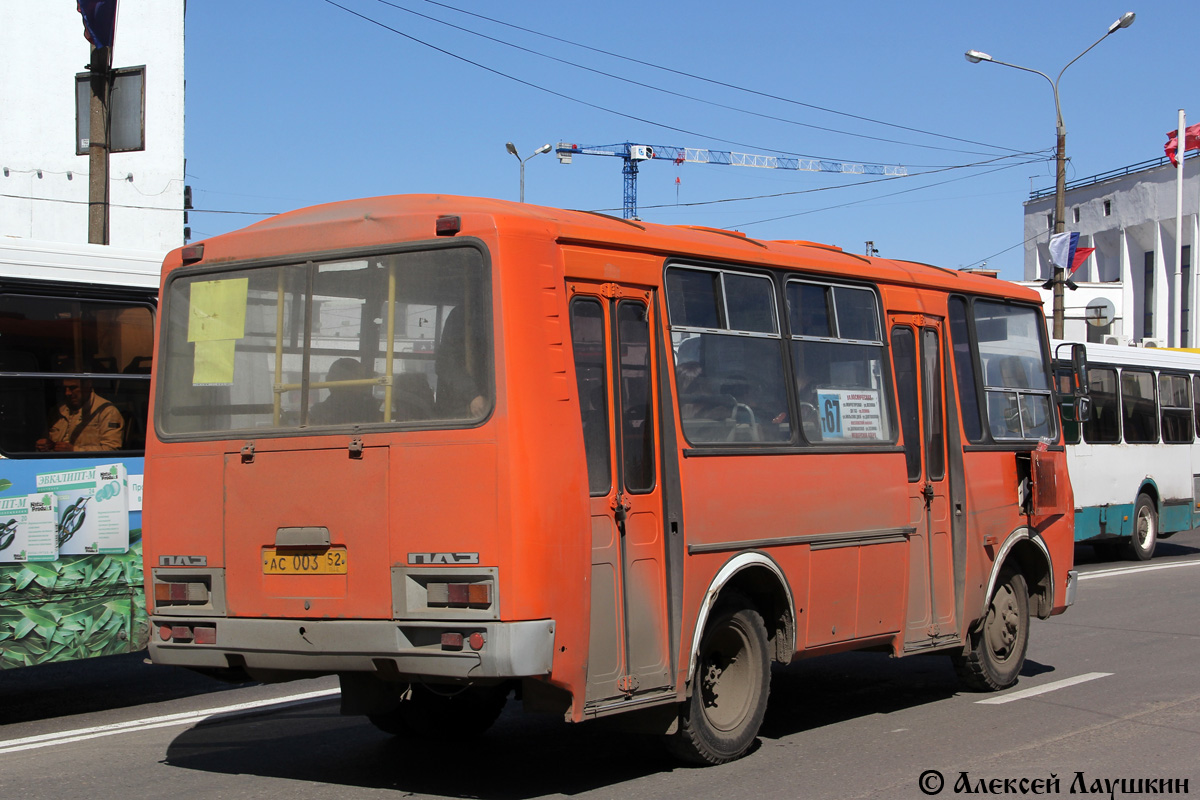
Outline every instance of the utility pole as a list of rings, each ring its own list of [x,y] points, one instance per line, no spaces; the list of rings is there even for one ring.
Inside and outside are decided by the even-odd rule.
[[[1051,85],[1054,97],[1056,116],[1056,168],[1054,234],[1062,234],[1065,230],[1066,129],[1063,120],[1058,85],[1064,71],[1110,35],[1133,24],[1135,17],[1134,12],[1127,12],[1109,26],[1107,32],[1086,49],[1065,65],[1054,80],[1041,71],[998,60],[986,53],[976,50],[970,50],[965,53],[966,60],[971,63],[989,62],[1039,75],[1047,80]],[[1064,338],[1065,309],[1064,290],[1067,283],[1066,269],[1070,266],[1052,264],[1052,277],[1045,288],[1053,288],[1053,327],[1052,338],[1060,340]]]
[[[93,46],[91,53],[90,76],[91,90],[89,128],[89,197],[88,242],[109,245],[109,105],[111,90],[111,48]]]

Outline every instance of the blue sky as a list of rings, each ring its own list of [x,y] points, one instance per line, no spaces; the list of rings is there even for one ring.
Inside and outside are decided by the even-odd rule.
[[[720,3],[658,4],[399,0],[290,0],[286,3],[192,0],[186,11],[186,170],[196,209],[189,218],[194,240],[232,230],[262,218],[245,212],[275,212],[354,197],[424,192],[518,199],[520,165],[504,148],[512,140],[524,157],[545,143],[611,144],[627,142],[905,166],[910,176],[903,179],[657,161],[642,164],[637,188],[640,218],[654,222],[734,228],[757,238],[814,240],[860,253],[871,239],[881,254],[955,268],[987,262],[1008,279],[1022,278],[1022,205],[1032,188],[1053,187],[1054,105],[1050,83],[1036,75],[989,63],[969,64],[962,55],[970,48],[1054,76],[1126,11],[1137,12],[1134,26],[1114,33],[1067,70],[1059,85],[1067,131],[1068,181],[1158,157],[1179,108],[1190,109],[1189,123],[1200,122],[1197,77],[1184,78],[1184,60],[1194,53],[1200,3],[1088,0],[990,2]],[[526,163],[526,202],[621,213],[621,160],[583,155],[564,166],[549,152]]]

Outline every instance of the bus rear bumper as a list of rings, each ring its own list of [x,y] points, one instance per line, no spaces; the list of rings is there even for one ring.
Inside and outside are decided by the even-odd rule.
[[[435,622],[200,618],[188,619],[159,617],[152,619],[150,655],[154,663],[208,670],[241,669],[261,680],[279,680],[307,675],[352,672],[462,680],[540,676],[552,672],[555,624],[553,620],[506,622]]]

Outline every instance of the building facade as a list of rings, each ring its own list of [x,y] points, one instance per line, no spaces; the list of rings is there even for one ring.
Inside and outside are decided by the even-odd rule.
[[[1176,230],[1177,171],[1165,157],[1069,182],[1065,197],[1065,231],[1080,233],[1079,246],[1096,248],[1071,277],[1078,288],[1064,292],[1064,338],[1070,340],[1166,347],[1196,347],[1200,341],[1198,282],[1194,279],[1192,254],[1198,235],[1197,209],[1200,204],[1200,162],[1192,152],[1184,162],[1184,195],[1181,233]],[[1052,313],[1052,292],[1040,286],[1053,274],[1047,246],[1053,230],[1054,190],[1036,191],[1024,205],[1024,282],[1042,293],[1048,318]],[[1182,238],[1182,257],[1176,262],[1176,242]],[[1174,318],[1177,310],[1180,317],[1178,330]]]
[[[88,119],[78,120],[77,110],[80,76],[87,72],[92,50],[74,1],[6,0],[0,4],[0,51],[3,55],[5,76],[0,86],[0,241],[43,249],[47,243],[62,243],[70,252],[88,248],[89,159],[86,142]],[[116,250],[162,255],[183,242],[184,142],[184,0],[121,0],[116,25],[112,67],[133,79],[123,86],[122,103],[134,128],[123,133],[142,147],[110,154],[110,208],[109,245]]]

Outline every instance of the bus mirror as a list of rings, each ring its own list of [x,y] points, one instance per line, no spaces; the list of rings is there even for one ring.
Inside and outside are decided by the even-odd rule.
[[[1058,389],[1061,396],[1072,395],[1077,397],[1089,395],[1089,390],[1087,372],[1087,360],[1086,345],[1081,343],[1061,343],[1055,348],[1054,357],[1056,379],[1059,384]],[[1071,373],[1070,378],[1071,386],[1062,385],[1065,379],[1065,365],[1062,352],[1064,348],[1070,348]]]
[[[1075,398],[1075,421],[1080,423],[1089,421],[1091,417],[1091,401],[1089,396],[1084,395]]]
[[[1076,343],[1071,346],[1071,358],[1073,371],[1075,379],[1075,394],[1080,397],[1085,397],[1090,394],[1088,382],[1086,344]],[[1087,418],[1081,416],[1081,421]]]

